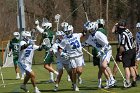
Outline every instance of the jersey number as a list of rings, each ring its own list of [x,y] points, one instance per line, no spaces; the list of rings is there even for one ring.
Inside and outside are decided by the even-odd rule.
[[[29,56],[31,52],[31,50],[26,50],[25,53],[25,57],[29,57]]]
[[[80,45],[77,39],[76,41],[71,43],[72,47],[72,49],[75,49],[80,47]]]

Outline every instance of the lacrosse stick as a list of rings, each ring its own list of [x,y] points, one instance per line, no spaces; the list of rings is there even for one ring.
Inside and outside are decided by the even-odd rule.
[[[51,46],[51,44],[49,38],[44,38],[42,44],[43,45],[44,45],[50,48]]]
[[[92,57],[94,56],[84,48],[82,48],[84,51]]]
[[[44,38],[42,44],[43,45],[44,45],[50,48],[51,46],[51,44],[49,38]],[[44,62],[47,57],[48,57],[49,53],[49,49],[48,52],[45,58],[44,57]]]
[[[87,1],[83,0],[82,4],[83,2],[84,13],[85,11],[86,20],[89,21],[88,15],[87,14],[87,10],[86,5],[87,7],[86,2]]]
[[[111,56],[113,60],[119,71],[123,79],[124,87],[126,87],[127,89],[128,85],[127,82],[125,78],[120,69],[113,56]]]
[[[58,32],[59,24],[60,16],[61,15],[57,14],[55,16],[55,21],[57,24],[57,30]]]
[[[2,85],[5,87],[5,83],[3,77],[2,71],[1,70],[1,66],[0,68],[0,72],[2,80],[3,85],[2,83]]]

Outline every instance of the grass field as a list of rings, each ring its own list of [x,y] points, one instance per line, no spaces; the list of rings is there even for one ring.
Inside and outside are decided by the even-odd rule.
[[[140,91],[140,87],[139,89],[140,84],[139,80],[137,83],[138,87],[127,88],[123,88],[122,78],[121,77],[119,73],[118,72],[116,77],[117,83],[117,87],[109,89],[98,89],[97,86],[97,75],[98,69],[92,65],[92,62],[87,62],[85,68],[84,66],[84,71],[82,75],[83,83],[80,85],[78,85],[80,89],[79,93],[109,93],[107,92],[114,93],[129,93],[127,92],[134,93],[139,93]],[[2,73],[3,71],[4,80],[6,85],[5,89],[1,84],[0,87],[0,93],[20,93],[25,92],[19,88],[20,84],[24,81],[20,80],[16,80],[15,78],[15,75],[14,68],[2,68]],[[47,72],[43,67],[43,65],[33,65],[33,70],[35,71],[36,75],[37,84],[41,92],[47,93],[53,93],[54,83],[46,84],[46,80],[50,79],[49,78],[48,70]],[[65,70],[61,82],[59,86],[59,91],[56,93],[77,93],[73,91],[72,92],[71,84],[72,83],[67,81],[67,75]],[[29,82],[27,86],[31,93],[34,91],[32,86],[30,82]],[[113,63],[111,60],[111,69],[113,64]],[[121,64],[120,66],[122,71],[123,71],[122,66]],[[2,85],[1,76],[0,78],[0,82]],[[55,68],[55,63],[54,66]],[[105,81],[104,77],[103,78]],[[105,85],[105,82],[104,83]]]

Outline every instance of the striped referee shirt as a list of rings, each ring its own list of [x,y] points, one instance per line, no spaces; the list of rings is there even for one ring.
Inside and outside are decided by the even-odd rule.
[[[125,51],[131,50],[132,49],[136,47],[136,46],[133,35],[132,34],[127,28],[126,30],[122,32],[119,36],[119,44],[123,46],[124,46]]]

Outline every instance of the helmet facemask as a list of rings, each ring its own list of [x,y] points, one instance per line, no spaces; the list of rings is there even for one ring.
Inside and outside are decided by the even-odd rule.
[[[73,33],[73,29],[72,25],[68,25],[67,27],[64,27],[64,32],[67,37],[71,37]]]

